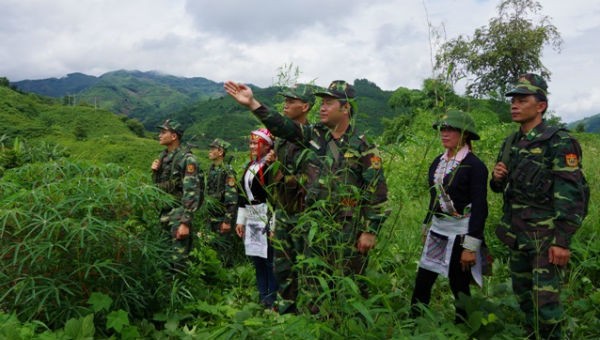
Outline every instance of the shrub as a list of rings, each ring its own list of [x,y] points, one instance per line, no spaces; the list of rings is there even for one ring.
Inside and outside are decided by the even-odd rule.
[[[168,303],[169,284],[165,279],[165,245],[155,225],[157,220],[157,206],[163,203],[160,192],[153,186],[139,183],[140,173],[128,173],[118,166],[95,166],[63,160],[56,162],[32,164],[7,171],[0,184],[0,236],[0,300],[3,308],[9,309],[25,320],[39,320],[54,328],[69,319],[86,315],[90,312],[86,302],[92,293],[101,292],[113,298],[115,309],[122,309],[134,316],[146,316]]]

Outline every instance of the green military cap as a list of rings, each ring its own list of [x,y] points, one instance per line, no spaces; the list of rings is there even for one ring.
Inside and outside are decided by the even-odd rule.
[[[458,129],[464,132],[468,132],[472,136],[472,140],[479,140],[480,136],[478,135],[475,123],[473,119],[469,114],[459,110],[453,109],[449,109],[447,113],[441,116],[440,119],[433,124],[433,129],[438,130],[447,127]]]
[[[547,97],[547,84],[545,80],[539,75],[531,73],[527,73],[520,76],[516,83],[515,83],[510,91],[505,94],[507,96],[512,96],[520,94],[540,94]]]
[[[220,148],[224,150],[226,150],[230,147],[230,143],[227,142],[220,138],[217,138],[213,140],[209,145],[210,148]]]
[[[285,97],[289,98],[298,99],[308,104],[313,105],[315,101],[315,96],[311,85],[301,84],[296,84],[296,85],[288,89],[279,92],[279,94]]]
[[[156,126],[160,129],[169,130],[174,132],[180,136],[182,136],[184,131],[182,125],[178,122],[172,119],[167,119],[161,124],[163,125]]]
[[[334,80],[329,86],[326,90],[319,91],[315,92],[315,96],[324,97],[333,97],[339,99],[345,100],[349,100],[355,98],[355,91],[354,87],[343,80]]]

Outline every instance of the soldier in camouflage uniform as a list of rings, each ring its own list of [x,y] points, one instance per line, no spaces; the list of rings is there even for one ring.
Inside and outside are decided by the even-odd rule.
[[[520,129],[505,140],[498,157],[490,184],[493,192],[503,192],[504,203],[502,220],[495,231],[499,239],[508,246],[511,252],[510,266],[513,289],[521,308],[525,312],[528,335],[533,336],[535,332],[543,338],[561,338],[561,322],[564,318],[559,299],[561,267],[567,266],[570,256],[570,244],[572,237],[580,226],[585,215],[586,199],[586,183],[581,168],[582,153],[579,143],[564,130],[547,125],[543,117],[548,105],[547,94],[547,85],[543,78],[535,74],[524,74],[506,95],[512,98],[511,112],[513,121],[520,124]]]
[[[237,210],[238,194],[236,176],[234,169],[229,163],[225,162],[226,152],[230,145],[229,143],[219,138],[210,143],[208,156],[212,163],[207,173],[206,194],[207,195],[205,203],[207,205],[208,217],[208,229],[223,236],[216,239],[212,242],[223,264],[227,267],[233,266],[235,255],[242,253],[241,243],[238,238],[232,237],[231,225],[235,220],[235,215]],[[234,247],[237,243],[238,247]]]
[[[300,146],[282,138],[277,138],[275,142],[275,149],[270,152],[270,162],[276,161],[274,168],[278,169],[276,176],[275,194],[277,226],[275,230],[275,261],[274,268],[276,277],[279,284],[279,290],[282,300],[279,310],[280,314],[296,312],[296,300],[298,293],[297,255],[304,253],[304,233],[298,223],[299,215],[305,208],[306,184],[308,167],[312,166],[306,154]],[[312,85],[298,84],[293,87],[285,90],[280,93],[285,99],[283,114],[298,124],[306,125],[308,113],[316,101],[312,89]]]
[[[160,130],[159,139],[160,144],[167,147],[151,165],[153,182],[161,189],[175,197],[175,205],[161,209],[160,221],[164,229],[170,236],[172,240],[173,250],[171,261],[174,270],[181,270],[184,266],[184,262],[192,246],[191,231],[194,213],[203,202],[203,188],[204,184],[202,173],[199,169],[196,158],[189,149],[181,145],[181,138],[183,134],[183,130],[180,124],[173,120],[166,120],[162,125],[158,126]]]
[[[317,247],[311,246],[311,251],[320,255],[336,273],[344,275],[362,275],[366,269],[368,252],[375,246],[376,236],[386,217],[383,206],[387,199],[387,188],[382,166],[382,162],[378,149],[365,138],[351,123],[351,117],[356,112],[355,92],[353,86],[344,81],[339,80],[332,82],[326,90],[314,94],[323,98],[320,110],[320,123],[312,125],[301,125],[261,105],[254,97],[250,88],[245,85],[229,81],[225,83],[225,90],[239,103],[246,106],[277,136],[299,145],[318,157],[319,173],[316,179],[309,179],[307,199],[311,203],[317,200],[324,214],[330,216],[332,225],[321,225],[319,232],[326,236]],[[311,308],[311,312],[318,312],[318,308]]]

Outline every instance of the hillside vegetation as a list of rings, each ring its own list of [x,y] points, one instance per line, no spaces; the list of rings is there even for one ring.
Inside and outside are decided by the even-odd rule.
[[[236,338],[259,339],[273,336],[292,339],[351,338],[371,339],[392,338],[508,339],[523,338],[522,317],[510,287],[507,251],[492,233],[501,213],[501,195],[489,193],[490,215],[486,224],[486,240],[494,257],[493,275],[485,279],[484,289],[473,288],[473,297],[459,301],[469,312],[469,320],[464,325],[454,325],[453,300],[446,279],[438,279],[430,307],[422,318],[409,319],[410,298],[421,248],[420,224],[425,214],[428,197],[426,175],[430,161],[442,151],[437,133],[430,126],[448,105],[468,110],[476,120],[482,140],[474,143],[474,150],[491,170],[502,139],[518,127],[506,121],[507,103],[458,96],[427,81],[421,91],[401,88],[390,94],[387,104],[392,113],[382,122],[382,134],[369,134],[381,147],[389,190],[388,208],[391,214],[380,233],[365,279],[371,295],[363,299],[355,283],[341,276],[326,277],[340,282],[336,291],[326,290],[319,298],[320,314],[279,315],[256,304],[254,273],[251,264],[244,262],[225,270],[209,244],[215,235],[199,226],[188,276],[170,276],[164,259],[165,245],[159,240],[158,209],[169,199],[151,184],[147,166],[161,149],[156,140],[138,136],[146,133],[128,119],[87,105],[64,105],[59,101],[0,87],[0,120],[4,136],[1,143],[0,219],[0,339],[136,338]],[[593,193],[589,215],[574,239],[572,260],[564,277],[565,327],[573,338],[600,338],[600,264],[600,229],[597,205],[600,186],[599,134],[576,133],[584,152],[583,166]],[[193,135],[208,131],[229,138],[236,132],[242,142],[249,129],[259,125],[249,113],[235,108],[229,98],[213,99],[189,108],[198,115],[179,115],[191,129],[187,137],[204,149],[209,136],[194,140]],[[306,215],[314,242],[326,237],[330,221],[326,215]],[[277,88],[257,89],[257,94],[266,104],[278,107]],[[201,120],[206,106],[222,117],[228,124]],[[248,151],[240,145],[233,165],[240,173]],[[319,266],[319,259],[304,259],[302,266]],[[311,301],[299,300],[301,310]],[[200,159],[205,162],[204,150],[198,152]],[[204,216],[201,208],[197,220]]]
[[[106,73],[98,77],[75,73],[59,79],[28,80],[11,83],[22,91],[54,97],[69,105],[86,104],[137,119],[143,123],[147,129],[151,129],[166,117],[184,107],[197,101],[223,95],[222,83],[217,83],[201,77],[190,78],[178,77],[162,74],[158,72],[146,72],[121,70]]]
[[[126,117],[120,117],[109,111],[91,107],[86,105],[66,106],[52,99],[32,94],[23,94],[6,87],[0,87],[0,124],[2,128],[3,144],[10,145],[11,141],[18,139],[34,145],[45,144],[53,148],[57,146],[75,158],[92,160],[101,163],[115,163],[127,167],[139,168],[147,165],[149,159],[157,154],[160,149],[156,140],[142,137],[145,133],[143,127],[137,122]]]

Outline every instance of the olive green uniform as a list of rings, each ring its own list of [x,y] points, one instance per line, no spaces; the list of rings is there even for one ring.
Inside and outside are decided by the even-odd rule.
[[[298,224],[311,223],[307,220],[316,212],[328,225],[312,226],[306,224],[304,235],[307,240],[307,256],[312,257],[318,255],[323,259],[330,270],[341,275],[364,274],[368,258],[357,251],[356,242],[362,232],[377,233],[386,216],[382,206],[387,199],[387,188],[383,172],[382,161],[378,150],[353,128],[349,127],[345,134],[337,139],[333,138],[329,129],[324,124],[304,125],[299,124],[262,106],[253,112],[274,135],[294,143],[310,154],[309,159],[316,160],[315,166],[308,174],[306,199],[309,206],[314,204],[314,209],[302,214]]]
[[[173,246],[173,253],[170,261],[177,266],[183,266],[183,262],[191,249],[192,245],[192,233],[194,213],[202,203],[203,199],[203,188],[204,184],[202,171],[198,168],[197,160],[190,150],[182,146],[180,146],[171,152],[165,150],[159,155],[160,164],[160,168],[153,172],[153,181],[159,188],[175,197],[175,203],[171,206],[165,207],[161,210],[160,221],[165,231],[169,233]],[[175,233],[181,224],[186,224],[190,229],[190,234],[186,237],[179,240],[175,238]]]
[[[228,267],[234,264],[235,255],[242,252],[242,245],[238,237],[234,236],[235,220],[237,209],[238,195],[236,175],[234,170],[230,164],[223,163],[219,165],[212,164],[207,173],[206,196],[206,202],[208,214],[208,229],[219,235],[211,242],[224,265]],[[220,228],[222,223],[230,224],[232,228],[228,233],[221,234]]]

